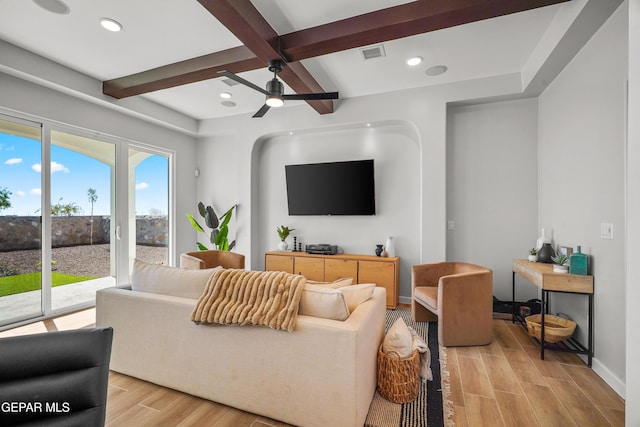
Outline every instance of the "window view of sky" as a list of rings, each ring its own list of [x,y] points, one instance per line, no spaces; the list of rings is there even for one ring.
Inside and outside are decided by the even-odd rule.
[[[110,192],[111,166],[82,154],[54,145],[51,148],[51,203],[74,204],[79,206],[81,210],[77,215],[90,215],[91,207],[87,191],[91,188],[96,189],[97,201],[93,204],[94,215],[110,215]],[[11,193],[9,197],[11,207],[0,211],[0,215],[10,215],[27,216],[40,214],[41,180],[41,145],[39,141],[0,133],[0,189],[5,188]],[[141,162],[136,168],[136,215],[166,214],[168,203],[168,159],[162,156],[152,155]]]

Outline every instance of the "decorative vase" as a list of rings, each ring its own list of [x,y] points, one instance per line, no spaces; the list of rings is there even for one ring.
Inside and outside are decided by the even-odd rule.
[[[376,256],[380,257],[382,252],[383,252],[383,245],[381,244],[376,244],[376,247],[375,252]]]
[[[587,273],[588,260],[587,255],[581,252],[581,246],[577,246],[577,252],[570,255],[570,265],[569,270],[571,274],[575,274],[586,275]]]
[[[551,239],[546,236],[546,231],[543,227],[541,230],[541,236],[537,239],[536,246],[536,250],[540,250],[545,243],[551,243]]]
[[[384,246],[384,250],[387,252],[387,256],[390,257],[394,257],[396,256],[395,249],[394,241],[394,237],[387,237],[387,238],[386,242]]]
[[[537,254],[538,261],[544,263],[553,263],[552,259],[551,258],[555,256],[555,252],[553,248],[550,243],[544,243],[540,249]]]
[[[387,248],[383,248],[381,255],[381,257],[389,257],[388,253],[386,249]]]
[[[288,243],[284,240],[282,240],[278,245],[278,249],[281,251],[286,251],[288,248]]]

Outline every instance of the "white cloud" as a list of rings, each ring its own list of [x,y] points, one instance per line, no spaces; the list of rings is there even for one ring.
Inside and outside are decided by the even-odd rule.
[[[51,165],[51,173],[60,172],[68,173],[71,171],[63,165],[52,160]],[[32,168],[35,172],[40,173],[42,168],[40,163],[35,163],[37,164],[32,165]]]
[[[29,194],[34,195],[41,195],[41,189],[39,188],[34,188],[29,191]]]
[[[4,164],[9,165],[14,165],[22,163],[23,159],[19,158],[12,158],[5,161]]]
[[[17,192],[16,190],[16,195],[19,196],[25,196],[26,193],[24,191],[18,190]]]
[[[149,187],[148,183],[144,182],[143,182],[136,184],[136,190],[141,190],[145,189]]]

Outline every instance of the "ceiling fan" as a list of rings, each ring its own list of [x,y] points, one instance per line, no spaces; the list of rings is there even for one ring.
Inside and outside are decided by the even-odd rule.
[[[266,99],[265,103],[252,117],[263,117],[271,107],[281,107],[285,100],[317,100],[338,99],[338,92],[309,93],[303,94],[284,94],[284,87],[282,82],[278,80],[277,75],[282,69],[283,64],[281,60],[270,60],[268,64],[268,70],[274,73],[274,78],[266,83],[266,90],[240,77],[235,74],[225,70],[217,73],[253,89],[266,95]]]

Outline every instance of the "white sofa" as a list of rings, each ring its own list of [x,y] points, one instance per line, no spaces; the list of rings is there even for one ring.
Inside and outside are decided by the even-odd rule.
[[[376,360],[378,347],[383,338],[385,313],[385,289],[376,287],[372,298],[361,304],[343,321],[300,315],[294,332],[249,326],[198,325],[189,320],[197,299],[123,289],[111,288],[98,291],[96,301],[96,326],[111,326],[114,330],[111,369],[115,371],[260,415],[300,426],[363,426],[376,386]]]

